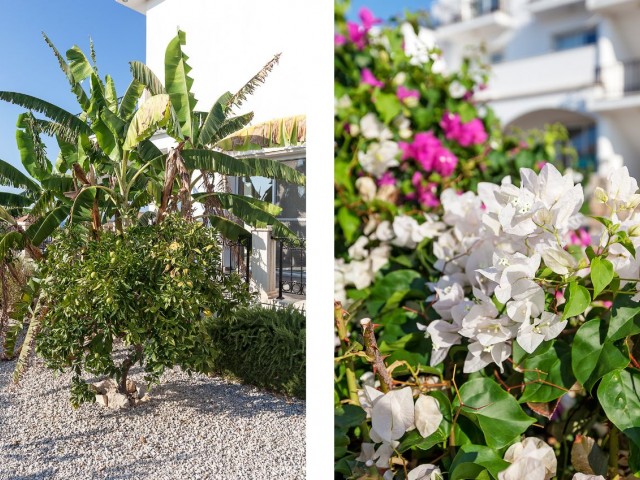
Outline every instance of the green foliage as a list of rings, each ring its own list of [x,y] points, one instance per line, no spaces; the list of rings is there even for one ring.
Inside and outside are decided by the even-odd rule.
[[[82,228],[74,227],[63,230],[48,248],[48,256],[42,267],[42,301],[49,305],[38,336],[37,351],[46,361],[48,366],[57,370],[72,369],[78,382],[81,372],[110,376],[120,382],[128,372],[127,363],[139,362],[144,367],[147,381],[156,382],[164,369],[178,365],[188,371],[205,371],[211,369],[214,350],[207,331],[214,321],[229,318],[236,309],[248,303],[249,295],[246,284],[236,275],[221,275],[220,250],[215,232],[197,223],[191,223],[171,215],[159,226],[132,226],[122,235],[104,231],[97,241],[87,241]],[[121,365],[116,364],[113,351],[120,343],[126,348],[128,357]],[[76,404],[87,399],[76,395],[71,399]]]
[[[212,348],[215,352],[214,371],[222,373],[229,373],[246,383],[305,399],[306,361],[305,314],[292,307],[279,309],[256,306],[235,311],[233,315],[217,318],[209,326],[208,332],[213,342]]]

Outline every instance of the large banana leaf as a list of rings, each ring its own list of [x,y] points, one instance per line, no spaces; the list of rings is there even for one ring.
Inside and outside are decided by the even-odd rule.
[[[165,56],[165,88],[171,99],[171,103],[176,113],[181,130],[183,138],[193,138],[192,113],[195,107],[196,100],[191,91],[193,80],[189,75],[191,68],[187,62],[188,57],[183,52],[181,46],[186,44],[186,34],[182,31],[178,31],[177,35],[170,41],[166,49]]]
[[[91,93],[90,102],[90,108],[86,112],[91,119],[96,119],[103,110],[107,108],[107,102],[105,95],[104,86],[98,76],[94,72],[90,76]]]
[[[215,192],[209,193],[193,194],[194,200],[201,201],[205,198],[212,196],[217,198],[223,207],[244,222],[257,228],[265,228],[270,225],[275,235],[285,237],[295,238],[297,236],[288,227],[275,217],[282,209],[278,206],[247,197],[226,193]]]
[[[66,56],[69,63],[69,68],[75,82],[80,83],[94,73],[94,69],[93,68],[84,54],[78,46],[74,46],[70,49],[66,51]]]
[[[108,109],[114,114],[118,112],[118,98],[116,90],[115,83],[113,79],[110,75],[106,75],[105,82],[105,98],[107,105]]]
[[[4,259],[7,255],[12,249],[20,249],[23,247],[24,241],[22,234],[14,231],[6,233],[0,237],[0,259]]]
[[[34,128],[33,122],[34,118],[31,113],[24,113],[19,115],[17,123],[16,140],[20,155],[22,164],[29,174],[34,178],[39,179],[47,176],[51,173],[52,167],[50,162],[46,156],[46,147],[39,134]]]
[[[136,61],[132,61],[130,64],[130,68],[134,79],[145,86],[149,91],[153,95],[165,94],[167,93],[162,83],[150,68],[143,63]]]
[[[37,183],[12,165],[5,161],[0,159],[0,185],[10,186],[16,188],[23,188],[35,193],[41,190]]]
[[[241,106],[248,96],[252,94],[259,85],[264,84],[268,75],[278,63],[281,55],[280,53],[275,55],[272,59],[263,66],[261,70],[254,75],[230,100],[226,108],[228,112],[235,106]]]
[[[263,159],[257,158],[247,158],[239,159],[217,151],[189,149],[191,150],[183,150],[182,155],[186,166],[191,170],[201,170],[215,172],[225,175],[240,176],[259,176],[278,179],[291,183],[301,185],[305,185],[305,176],[301,173],[290,167],[276,160]]]
[[[260,123],[235,132],[218,142],[215,146],[227,151],[243,151],[267,148],[287,147],[306,143],[306,117],[302,115],[280,118]]]
[[[95,186],[90,186],[82,189],[76,197],[69,213],[70,221],[71,224],[87,221],[91,221],[91,211],[99,188]]]
[[[0,205],[6,207],[27,207],[33,203],[33,199],[23,195],[7,192],[0,192]]]
[[[74,185],[73,178],[69,176],[52,175],[52,176],[46,178],[41,180],[41,183],[44,189],[62,193],[70,191],[74,189]]]
[[[236,117],[228,118],[224,121],[216,133],[211,140],[212,143],[216,143],[226,137],[243,128],[250,123],[254,116],[253,112],[249,112],[249,113],[242,115]]]
[[[139,143],[149,138],[161,127],[166,126],[170,119],[171,100],[168,94],[160,94],[148,98],[136,112],[129,126],[123,148],[125,150],[131,150]]]
[[[63,205],[52,210],[49,214],[45,216],[38,222],[30,227],[25,233],[29,237],[32,244],[38,246],[47,238],[51,236],[56,231],[69,215],[71,206],[67,205]]]
[[[207,215],[203,217],[208,218],[210,225],[221,233],[226,238],[233,241],[238,241],[238,240],[251,237],[251,233],[240,225],[226,218],[215,215]]]
[[[120,103],[118,114],[125,121],[129,120],[134,113],[136,108],[137,102],[146,87],[135,79],[133,79],[126,91]]]
[[[15,226],[17,223],[13,217],[8,211],[1,207],[0,208],[0,220],[2,220],[10,224],[11,225]]]
[[[28,95],[14,92],[0,91],[0,100],[21,106],[27,109],[39,112],[45,115],[50,119],[60,124],[71,128],[79,133],[85,133],[87,136],[92,134],[91,130],[87,124],[76,116],[57,106],[35,97]]]
[[[213,141],[226,118],[225,108],[231,98],[231,92],[226,92],[215,102],[205,119],[204,123],[196,140],[194,143],[197,145],[207,145],[214,142]]]

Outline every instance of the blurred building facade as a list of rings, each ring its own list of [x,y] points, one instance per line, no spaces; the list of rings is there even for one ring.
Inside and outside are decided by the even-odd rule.
[[[627,166],[634,177],[640,177],[640,39],[640,0],[435,0],[431,11],[437,26],[433,33],[435,41],[442,50],[448,66],[456,69],[464,55],[482,45],[484,59],[491,63],[491,76],[488,88],[475,95],[479,100],[487,101],[497,114],[505,127],[540,128],[546,124],[558,122],[564,124],[578,153],[580,167],[592,166],[602,175],[623,164]]]

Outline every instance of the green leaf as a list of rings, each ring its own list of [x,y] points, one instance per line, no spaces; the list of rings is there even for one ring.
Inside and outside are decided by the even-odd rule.
[[[607,327],[606,322],[600,319],[593,319],[582,325],[574,337],[572,349],[572,368],[576,378],[587,390],[591,390],[597,381],[605,375],[614,370],[624,368],[629,364],[628,355],[619,348],[611,341],[607,339]]]
[[[207,145],[212,142],[226,118],[225,107],[231,98],[232,96],[230,92],[226,92],[213,105],[206,117],[203,125],[200,131],[197,141],[197,145]]]
[[[40,191],[40,187],[36,182],[12,165],[5,161],[0,159],[0,185],[10,186],[16,188],[23,188],[35,193]]]
[[[378,92],[374,94],[374,104],[376,109],[380,115],[383,122],[387,124],[402,112],[402,105],[396,95]]]
[[[569,292],[567,301],[565,305],[562,318],[564,319],[578,315],[584,312],[591,302],[591,297],[589,291],[584,287],[580,285],[579,286],[575,280],[569,284]]]
[[[0,191],[0,206],[9,207],[26,207],[32,204],[33,200],[23,195],[8,192],[4,192]]]
[[[413,296],[417,298],[424,297],[426,283],[422,275],[414,270],[406,269],[394,271],[385,276],[379,281],[375,282],[371,292],[370,299],[368,303],[371,313],[379,311],[382,306],[387,310],[393,309],[399,306],[404,299],[409,296]]]
[[[182,51],[181,46],[186,44],[186,34],[182,31],[178,31],[177,35],[170,41],[166,49],[165,56],[165,88],[171,99],[171,103],[177,115],[183,137],[193,138],[192,113],[195,107],[196,101],[194,95],[190,92],[194,81],[188,75],[192,68],[187,63],[188,58]]]
[[[132,116],[135,111],[138,99],[139,99],[144,91],[145,86],[135,79],[133,79],[126,91],[120,103],[118,114],[122,119],[127,120]]]
[[[598,399],[608,419],[634,443],[636,447],[640,447],[640,371],[615,370],[605,375],[600,384],[597,393]]]
[[[118,110],[118,98],[113,78],[109,75],[106,75],[106,79],[105,98],[108,109],[113,113],[116,113]]]
[[[66,52],[66,56],[69,63],[69,68],[75,82],[79,83],[94,73],[93,68],[84,54],[78,46],[74,46]]]
[[[132,61],[130,64],[130,68],[134,79],[148,89],[152,96],[163,94],[167,93],[162,83],[152,70],[147,67],[144,63],[137,61]]]
[[[132,150],[136,145],[152,136],[157,129],[166,125],[170,118],[170,111],[171,105],[169,95],[165,94],[160,94],[148,98],[136,112],[129,126],[123,148],[125,150]]]
[[[90,136],[92,133],[88,125],[76,116],[57,106],[45,101],[32,96],[14,92],[0,91],[0,100],[21,106],[27,109],[39,112],[45,115],[52,120],[79,133],[83,133]]]
[[[434,446],[443,442],[448,438],[446,434],[440,427],[436,431],[427,437],[422,437],[418,431],[414,430],[405,435],[400,444],[395,448],[401,453],[413,448],[418,448],[422,450],[429,450]]]
[[[7,255],[12,249],[21,249],[23,245],[23,236],[18,232],[12,231],[0,236],[0,260],[4,259]]]
[[[626,337],[640,333],[640,304],[633,301],[630,295],[624,294],[620,294],[615,297],[611,310],[611,316],[607,333],[607,341],[612,342],[626,338]]]
[[[296,170],[276,160],[271,160],[259,158],[236,158],[221,152],[209,150],[190,149],[182,151],[182,156],[184,160],[186,167],[191,170],[201,170],[219,173],[224,175],[239,176],[256,176],[279,179],[283,181],[300,185],[305,185],[305,176]]]
[[[476,479],[483,471],[488,471],[492,478],[497,479],[500,472],[506,470],[510,464],[501,458],[503,457],[492,449],[486,446],[480,445],[463,445],[459,450],[454,459],[449,470],[450,474],[450,480]]]
[[[25,233],[30,239],[31,243],[38,246],[47,238],[52,235],[69,215],[71,206],[63,205],[53,210],[44,217],[43,217],[42,221],[33,225],[38,227],[37,230],[28,229]]]
[[[576,380],[571,367],[571,350],[568,344],[560,340],[546,342],[523,363],[525,389],[519,401],[524,402],[547,403],[560,397],[573,386]]]
[[[347,404],[335,409],[335,427],[345,431],[351,428],[361,425],[366,420],[366,413],[361,407],[353,405]]]
[[[246,229],[234,222],[226,218],[215,215],[207,215],[206,218],[208,218],[211,226],[220,232],[225,238],[235,241],[242,238],[250,238],[251,234]]]
[[[601,257],[595,257],[591,262],[591,271],[590,275],[594,288],[593,298],[595,299],[611,282],[614,276],[613,264],[608,260]]]
[[[488,378],[475,378],[464,383],[459,390],[463,405],[461,413],[478,425],[484,435],[487,445],[494,449],[500,449],[516,441],[519,437],[535,420],[525,414],[515,398],[504,390],[494,381]],[[459,399],[454,400],[454,408],[460,407]]]
[[[342,229],[344,235],[347,243],[351,244],[354,242],[356,234],[361,224],[359,217],[353,212],[349,209],[343,206],[338,211],[337,215],[337,219],[338,223]]]

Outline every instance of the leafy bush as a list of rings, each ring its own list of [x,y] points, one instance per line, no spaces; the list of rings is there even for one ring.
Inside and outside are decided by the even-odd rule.
[[[216,319],[210,331],[216,353],[215,367],[217,372],[231,374],[250,384],[305,399],[305,315],[293,307],[278,309],[258,306],[239,310],[234,316]]]
[[[221,276],[220,249],[214,232],[198,223],[191,223],[178,217],[169,217],[158,226],[137,226],[127,229],[123,235],[106,232],[96,241],[86,241],[86,232],[78,228],[69,228],[61,232],[49,247],[42,273],[42,303],[47,306],[37,343],[37,351],[46,361],[49,367],[59,370],[70,368],[73,372],[72,401],[75,405],[93,399],[93,392],[81,378],[83,371],[96,375],[108,375],[118,382],[120,393],[126,393],[126,379],[129,368],[138,361],[143,365],[148,382],[156,382],[164,369],[178,365],[188,371],[203,371],[210,368],[213,353],[207,327],[215,318],[227,318],[237,308],[248,304],[250,297],[246,284],[237,276]],[[118,365],[113,358],[114,346],[119,340],[128,348],[126,358]]]

